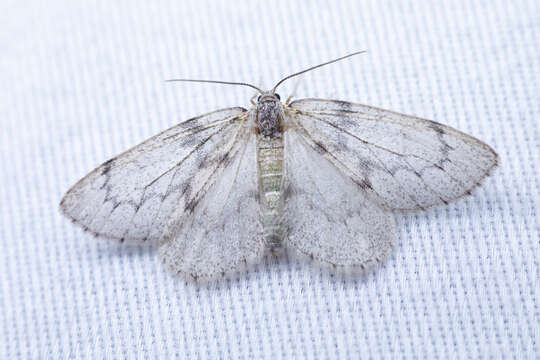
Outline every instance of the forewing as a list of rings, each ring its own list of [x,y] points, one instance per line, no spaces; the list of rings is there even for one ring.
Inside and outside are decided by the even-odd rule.
[[[450,127],[438,123],[369,106],[340,101],[316,99],[301,99],[290,104],[288,115],[298,127],[303,128],[307,137],[330,154],[331,161],[345,168],[349,176],[359,183],[385,207],[395,209],[420,209],[439,204],[444,204],[470,193],[490,172],[497,164],[498,156],[489,146],[474,138]]]
[[[212,177],[216,170],[228,156],[238,139],[238,135],[246,120],[246,110],[241,108],[227,108],[203,115],[179,124],[151,138],[101,165],[72,187],[65,195],[60,205],[63,212],[77,224],[97,235],[120,240],[133,241],[155,240],[160,237],[171,214],[177,209],[182,209],[176,216],[181,216],[185,209],[191,206],[200,192],[202,184]]]
[[[247,128],[242,132],[240,144],[231,153],[228,164],[213,184],[206,184],[204,188],[206,193],[189,211],[189,216],[185,216],[181,210],[171,216],[168,226],[160,242],[159,254],[163,262],[171,273],[178,274],[196,280],[209,279],[232,272],[259,259],[264,254],[264,245],[262,237],[262,225],[260,219],[256,151],[256,137],[252,129]]]
[[[395,234],[393,217],[383,210],[377,203],[370,201],[363,189],[348,176],[323,156],[324,150],[307,140],[299,128],[292,127],[285,134],[285,174],[284,183],[285,205],[285,215],[288,226],[286,243],[300,252],[323,263],[338,267],[351,266],[366,267],[382,259],[390,250]]]

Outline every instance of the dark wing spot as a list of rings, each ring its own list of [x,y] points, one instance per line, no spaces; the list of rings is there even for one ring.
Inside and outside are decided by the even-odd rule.
[[[314,141],[315,147],[315,149],[319,154],[323,154],[328,152],[327,148],[320,142],[316,141]]]
[[[287,184],[284,189],[283,194],[283,198],[285,199],[289,199],[294,192],[293,191],[292,184],[288,183]]]
[[[203,169],[207,167],[210,163],[208,160],[208,156],[206,156],[200,160],[198,166],[199,169]]]
[[[353,182],[362,189],[365,190],[373,190],[372,184],[371,184],[369,180],[365,179],[363,179],[359,181],[355,179],[353,179]]]
[[[105,175],[109,172],[113,165],[115,160],[114,158],[104,162],[101,166],[102,168],[101,175]]]
[[[291,197],[300,195],[303,193],[303,189],[298,187],[294,187],[290,182],[286,182],[286,183],[283,190],[283,198],[286,199],[291,198]]]
[[[199,201],[198,197],[193,199],[189,200],[186,204],[184,208],[184,211],[188,212],[193,213],[193,212],[197,205]]]
[[[443,128],[438,123],[434,122],[430,122],[428,126],[440,135],[443,135],[445,132]]]
[[[336,103],[338,106],[340,111],[346,112],[350,112],[352,108],[352,104],[350,102],[338,100],[335,100],[334,103]]]
[[[182,193],[180,194],[187,196],[185,197],[189,197],[191,193],[192,187],[191,189],[191,185],[187,182],[186,182],[182,190]]]
[[[112,201],[113,205],[111,212],[113,211],[121,205],[122,203],[118,201]]]
[[[232,160],[229,155],[229,152],[226,152],[222,157],[220,160],[220,164],[223,164],[225,168],[226,167],[230,164]]]

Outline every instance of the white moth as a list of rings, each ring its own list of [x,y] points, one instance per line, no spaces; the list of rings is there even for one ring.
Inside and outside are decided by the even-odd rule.
[[[344,268],[355,267],[364,268],[381,260],[387,255],[396,236],[392,210],[423,209],[452,201],[470,193],[497,165],[498,156],[487,144],[442,124],[373,107],[338,100],[304,99],[282,103],[276,89],[283,81],[312,69],[358,54],[357,52],[283,78],[271,91],[263,91],[251,84],[200,80],[177,79],[172,81],[198,81],[246,85],[256,89],[261,94],[250,110],[239,107],[218,110],[183,122],[151,138],[101,165],[73,186],[60,203],[63,213],[85,229],[98,236],[129,242],[153,242],[159,246],[159,256],[169,271],[193,279],[210,279],[236,271],[249,263],[255,263],[266,253],[291,248],[321,263]]]

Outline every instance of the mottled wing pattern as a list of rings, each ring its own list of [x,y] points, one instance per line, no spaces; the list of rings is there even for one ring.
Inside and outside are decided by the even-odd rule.
[[[258,186],[256,147],[256,137],[252,128],[247,126],[240,135],[238,145],[232,150],[227,164],[221,169],[218,181],[204,185],[206,195],[198,199],[196,206],[192,207],[188,216],[182,216],[181,208],[172,215],[160,243],[159,253],[162,260],[171,273],[183,275],[194,280],[207,279],[233,272],[263,257],[265,247],[263,241]]]
[[[285,134],[285,170],[284,174],[285,214],[288,226],[287,230],[286,245],[320,262],[339,267],[346,266],[366,267],[380,260],[389,252],[395,233],[393,217],[376,203],[369,200],[359,184],[323,156],[323,150],[309,138],[303,129],[293,124]]]
[[[185,211],[191,211],[201,194],[203,184],[214,178],[215,172],[230,157],[230,153],[247,121],[245,109],[237,107],[219,110],[200,116],[179,124],[151,138],[101,165],[72,187],[66,194],[61,203],[61,210],[76,223],[96,235],[120,240],[135,241],[156,240],[160,238],[171,214],[181,217]]]
[[[490,172],[497,164],[498,158],[496,154],[489,146],[474,138],[450,127],[438,123],[369,106],[334,100],[312,99],[302,99],[293,102],[287,110],[287,116],[294,120],[295,125],[303,130],[303,136],[325,153],[326,158],[339,167],[373,199],[377,200],[383,206],[392,209],[421,209],[440,204],[445,204],[471,192]]]

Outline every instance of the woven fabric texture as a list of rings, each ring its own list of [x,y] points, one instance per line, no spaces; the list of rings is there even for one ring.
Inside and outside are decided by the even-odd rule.
[[[186,358],[281,359],[304,358],[498,358],[537,359],[540,355],[539,244],[540,2],[536,0],[424,1],[142,1],[3,1],[0,5],[0,313],[0,359],[12,358]],[[167,78],[184,77],[246,81],[267,89],[285,75],[362,48],[368,53],[304,75],[295,96],[331,98],[368,104],[438,121],[480,138],[499,152],[501,167],[471,196],[446,206],[423,212],[396,215],[398,238],[390,258],[364,276],[351,279],[332,277],[325,270],[292,258],[268,259],[242,276],[200,287],[169,276],[160,264],[153,246],[124,246],[85,234],[62,216],[57,208],[63,192],[98,164],[166,128],[191,117],[223,107],[249,105],[252,89],[222,85],[165,83]],[[294,79],[279,88],[283,99],[294,90]]]

